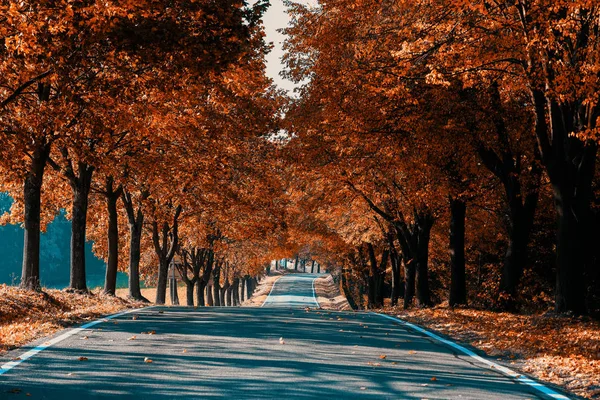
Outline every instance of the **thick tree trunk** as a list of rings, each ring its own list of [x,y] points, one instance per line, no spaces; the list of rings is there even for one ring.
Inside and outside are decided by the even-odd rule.
[[[341,291],[346,298],[351,308],[354,310],[358,309],[356,302],[355,302],[350,289],[348,286],[348,282],[346,276],[346,272],[344,268],[342,268],[340,281]]]
[[[104,293],[114,296],[116,291],[116,284],[118,268],[119,244],[119,240],[117,202],[121,194],[119,189],[116,191],[113,190],[113,182],[112,178],[107,178],[107,191],[105,195],[107,205],[108,217],[108,230],[107,234],[108,244],[108,254],[107,267],[106,271]]]
[[[294,270],[297,271],[298,269],[298,263],[299,257],[297,254],[294,261]]]
[[[209,307],[213,307],[214,306],[213,293],[212,289],[212,285],[207,285],[205,289],[206,289],[206,298],[207,304]]]
[[[557,252],[556,291],[555,295],[556,303],[555,307],[557,312],[564,312],[571,311],[577,315],[586,313],[584,269],[586,253],[589,249],[584,248],[588,238],[584,234],[586,230],[585,221],[578,221],[576,216],[571,211],[572,206],[568,204],[569,200],[562,200],[561,194],[555,192],[556,206],[558,215]]]
[[[137,300],[148,301],[141,293],[139,268],[141,256],[141,240],[143,220],[143,214],[138,210],[138,217],[142,217],[136,221],[129,224],[130,240],[128,278],[128,283],[129,297]]]
[[[233,284],[233,305],[235,306],[239,306],[240,304],[240,280],[239,278],[235,278]]]
[[[79,162],[79,175],[72,183],[73,198],[71,216],[72,216],[71,233],[70,283],[69,289],[80,291],[87,291],[86,276],[85,253],[87,217],[89,194],[94,167]]]
[[[218,307],[223,305],[221,301],[220,288],[220,266],[216,266],[214,270],[213,271],[213,296],[214,306]]]
[[[254,289],[253,280],[251,277],[248,277],[246,281],[246,299],[250,299],[252,297]]]
[[[452,307],[459,304],[467,304],[466,282],[465,263],[465,227],[466,203],[460,199],[450,198],[450,212],[451,216],[450,225],[450,273],[451,277],[449,301],[449,305]]]
[[[416,262],[412,259],[405,262],[405,280],[404,303],[404,308],[407,309],[411,306],[415,293],[416,271]]]
[[[368,283],[368,301],[367,308],[379,308],[383,307],[383,285],[389,254],[388,250],[383,251],[380,265],[378,265],[373,245],[368,242],[367,248],[370,264]]]
[[[311,274],[314,273],[315,261],[313,260],[311,260]]]
[[[171,300],[171,304],[174,305],[179,305],[178,286],[176,277],[174,273],[173,272],[169,279],[170,294]]]
[[[204,281],[200,280],[199,279],[196,285],[196,302],[198,307],[202,307],[206,306],[205,294],[205,290],[206,284]]]
[[[164,305],[166,301],[166,294],[168,278],[168,274],[169,264],[166,259],[160,259],[159,261],[157,289],[156,294],[155,303],[159,305]]]
[[[428,214],[424,213],[416,216],[417,221],[416,232],[417,245],[416,258],[416,297],[420,307],[425,307],[431,306],[431,301],[429,287],[428,269],[430,232],[434,221],[433,217]]]
[[[141,293],[139,268],[141,256],[141,239],[144,217],[141,208],[138,208],[137,213],[134,212],[133,204],[129,193],[123,191],[122,199],[127,213],[130,237],[128,277],[128,297],[145,302],[150,302]]]
[[[50,149],[50,145],[37,147],[34,152],[31,163],[31,167],[26,176],[23,189],[24,203],[24,241],[22,271],[20,287],[25,289],[36,290],[40,290],[40,236],[41,192],[42,188],[44,171],[48,160]]]
[[[556,312],[572,312],[577,315],[587,313],[586,306],[585,264],[589,262],[593,253],[589,238],[591,214],[590,204],[592,199],[592,183],[594,179],[598,146],[594,140],[582,141],[572,134],[585,129],[595,129],[596,120],[592,110],[588,109],[589,116],[583,116],[581,104],[577,102],[559,102],[546,96],[548,94],[538,89],[532,89],[532,98],[535,110],[535,133],[542,162],[552,185],[557,215],[557,235],[556,250],[557,264],[556,277],[555,308]]]
[[[249,277],[245,276],[240,280],[240,286],[239,290],[240,292],[239,296],[240,300],[240,303],[243,303],[245,300],[246,286],[247,278]]]
[[[186,282],[185,280],[186,286],[186,302],[187,306],[194,306],[194,288],[197,284],[195,282],[191,280],[187,280]]]
[[[518,285],[519,285],[528,257],[528,245],[531,231],[533,226],[535,211],[538,199],[538,192],[536,191],[527,196],[523,204],[521,198],[513,199],[509,204],[511,217],[509,229],[509,239],[504,261],[499,290],[500,288],[499,302],[504,309],[514,311]]]

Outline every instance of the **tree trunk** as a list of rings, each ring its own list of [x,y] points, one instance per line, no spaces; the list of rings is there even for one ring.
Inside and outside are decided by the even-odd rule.
[[[416,237],[417,241],[416,252],[416,297],[421,307],[426,307],[431,306],[431,301],[430,297],[428,271],[428,262],[429,250],[430,232],[434,221],[433,217],[426,213],[420,213],[415,217],[417,221],[416,232]]]
[[[198,281],[196,285],[196,303],[198,307],[202,307],[206,306],[205,295],[204,297],[206,284],[203,280],[198,280]]]
[[[314,273],[315,261],[313,260],[311,260],[311,274]]]
[[[213,295],[212,286],[212,285],[207,285],[205,289],[206,289],[206,295],[207,305],[211,307],[215,306],[214,305]]]
[[[321,266],[317,261],[317,273],[320,274],[321,272]]]
[[[352,309],[355,310],[358,308],[350,290],[348,286],[345,269],[342,269],[341,276],[340,285],[343,293]]]
[[[557,237],[556,250],[557,264],[556,277],[555,308],[557,312],[572,312],[577,315],[587,313],[586,306],[585,264],[591,260],[593,246],[589,243],[591,214],[590,204],[593,196],[592,185],[595,174],[598,145],[594,140],[582,141],[572,134],[584,129],[595,129],[597,120],[590,109],[590,118],[581,116],[581,104],[575,101],[559,103],[555,100],[547,97],[547,93],[534,88],[531,93],[535,112],[535,133],[541,158],[552,186],[557,216]]]
[[[297,271],[298,269],[298,263],[299,257],[297,254],[294,261],[294,270]]]
[[[87,216],[89,197],[89,193],[94,167],[79,162],[79,175],[72,183],[73,196],[71,218],[72,216],[71,235],[70,281],[69,289],[80,291],[87,291],[86,276],[85,253],[86,238]]]
[[[24,203],[24,241],[22,270],[20,287],[25,289],[34,290],[40,290],[40,235],[41,193],[43,181],[44,170],[47,163],[50,151],[50,145],[46,145],[35,148],[31,163],[31,167],[26,176],[23,189]]]
[[[466,203],[460,199],[450,198],[450,209],[451,213],[450,228],[450,267],[451,277],[449,301],[449,305],[452,307],[459,304],[467,304],[466,282],[465,263],[465,254],[464,250],[465,242],[465,227]]]
[[[214,306],[218,307],[222,305],[220,291],[221,293],[220,286],[220,266],[216,266],[214,270],[213,271],[213,294]]]
[[[243,303],[245,300],[245,292],[246,292],[245,288],[247,280],[247,275],[240,280],[239,294],[240,302],[241,303]]]
[[[555,297],[556,301],[555,307],[557,312],[566,312],[570,311],[577,315],[586,314],[585,295],[586,290],[584,276],[585,254],[585,244],[587,239],[584,235],[585,230],[583,226],[586,221],[578,221],[576,216],[571,212],[572,206],[561,197],[561,193],[555,193],[556,205],[558,215],[557,248],[556,291]]]
[[[144,217],[141,208],[138,208],[137,213],[134,212],[133,203],[132,203],[130,194],[123,190],[122,199],[127,213],[130,237],[128,280],[128,293],[129,297],[140,301],[149,302],[141,293],[139,267],[141,255],[141,239]]]
[[[251,277],[248,277],[246,281],[246,298],[249,299],[252,297],[254,289],[253,280]]]
[[[188,279],[189,280],[185,281],[186,285],[186,302],[187,306],[194,306],[194,288],[197,284],[193,281]]]
[[[500,285],[499,303],[503,309],[514,311],[516,306],[515,303],[518,288],[528,256],[528,245],[531,231],[533,226],[535,211],[538,199],[538,191],[527,195],[523,205],[520,197],[509,202],[510,214],[511,215],[507,250],[505,255]]]
[[[158,277],[157,290],[156,294],[155,303],[159,305],[164,305],[166,301],[166,293],[168,278],[168,274],[169,264],[166,259],[159,259]]]
[[[168,277],[170,290],[171,304],[174,305],[178,305],[180,304],[178,294],[178,287],[177,280],[174,271],[174,265],[172,268],[172,272],[171,276]]]
[[[239,278],[235,278],[233,284],[233,305],[235,306],[239,306],[240,304],[240,280]]]
[[[117,202],[121,194],[121,189],[114,191],[113,188],[113,178],[108,178],[107,180],[105,197],[107,205],[108,217],[108,254],[107,267],[106,271],[104,293],[114,296],[116,291],[116,284],[118,268],[119,244],[119,240]]]

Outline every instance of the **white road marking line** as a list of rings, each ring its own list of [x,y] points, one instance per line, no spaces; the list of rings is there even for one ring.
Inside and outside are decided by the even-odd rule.
[[[275,281],[272,286],[267,297],[264,301],[260,307],[264,307],[267,302],[269,299],[277,281],[282,278],[282,276],[275,280]]]
[[[107,316],[102,318],[85,324],[79,327],[71,329],[61,335],[54,338],[30,350],[19,356],[19,359],[8,362],[0,366],[0,376],[9,371],[21,363],[37,354],[51,346],[56,344],[74,335],[99,324],[130,313],[138,311],[145,310],[155,307],[156,306],[143,307],[145,308],[127,310],[123,312]]]
[[[569,400],[569,397],[559,393],[548,387],[540,383],[535,381],[528,377],[478,355],[472,351],[458,344],[443,338],[421,327],[398,318],[383,314],[372,312],[370,314],[377,315],[394,321],[399,322],[403,325],[434,339],[459,351],[484,364],[514,379],[531,387],[549,397],[554,399]]]

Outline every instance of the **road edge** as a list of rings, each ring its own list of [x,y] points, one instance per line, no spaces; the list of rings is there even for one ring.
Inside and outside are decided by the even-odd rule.
[[[0,365],[0,377],[20,364],[46,349],[74,335],[99,324],[137,311],[147,310],[158,306],[148,306],[146,307],[129,309],[121,312],[102,317],[84,324],[80,326],[68,329],[63,333],[27,351],[15,359]]]
[[[571,398],[527,376],[481,356],[461,345],[451,340],[442,337],[420,326],[396,317],[386,314],[374,312],[369,312],[369,314],[379,316],[399,323],[417,332],[425,335],[474,359],[505,375],[510,377],[521,383],[525,384],[549,398],[563,400],[571,400]]]

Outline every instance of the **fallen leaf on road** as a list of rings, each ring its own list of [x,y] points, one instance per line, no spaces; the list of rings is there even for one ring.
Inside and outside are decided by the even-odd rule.
[[[18,394],[22,392],[22,389],[16,388],[15,388],[8,390],[7,393],[16,394]]]
[[[360,390],[366,390],[366,387],[360,387]]]
[[[144,360],[145,363],[152,363],[153,361],[153,360],[147,357],[145,357]]]
[[[87,361],[88,359],[87,357],[81,356],[77,359],[80,361]]]
[[[138,315],[133,315],[132,318],[132,320],[137,320],[139,318]]]
[[[437,379],[435,376],[430,379],[432,381],[437,381]]]
[[[22,359],[19,357],[15,357],[10,360],[14,361],[18,361]]]
[[[379,356],[380,359],[386,359],[387,357],[387,356],[382,354],[382,355]]]
[[[66,374],[68,375],[66,376],[72,376],[75,374],[71,372]]]
[[[187,350],[185,349],[181,352],[183,353],[187,353]]]
[[[153,331],[143,332],[141,333],[143,334],[152,335],[156,334],[156,331],[152,330]]]
[[[284,343],[285,345],[285,342],[282,336],[281,338],[280,336],[279,343],[283,345]]]
[[[132,336],[126,340],[131,340],[129,341],[134,340],[136,339],[136,335],[134,335]]]
[[[413,355],[411,354],[416,354],[417,352],[413,350],[411,350],[407,353],[409,354]]]
[[[397,365],[397,362],[392,362],[392,365]]]
[[[88,336],[84,336],[80,339],[85,340],[89,339],[89,337]]]

